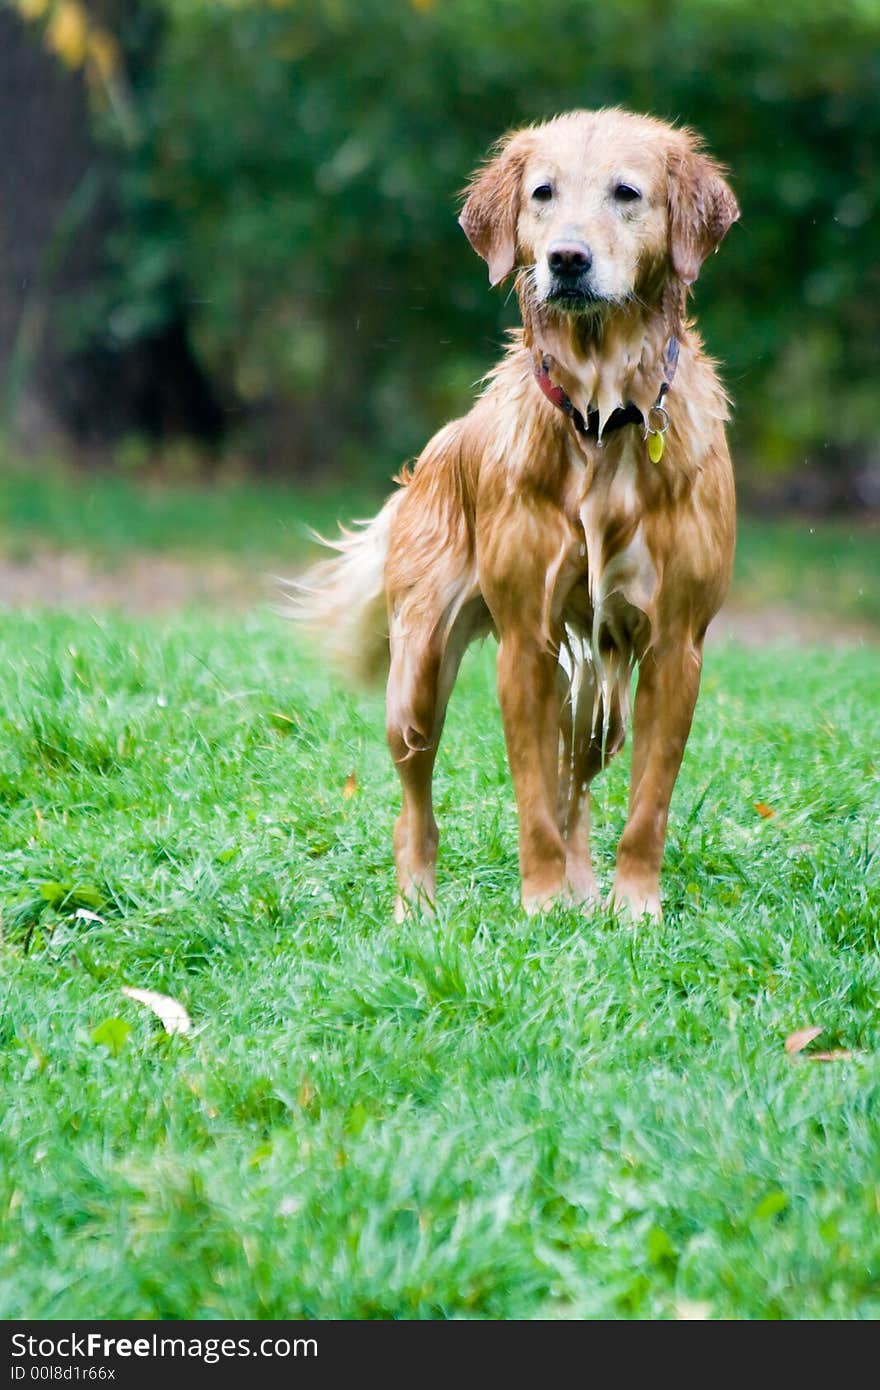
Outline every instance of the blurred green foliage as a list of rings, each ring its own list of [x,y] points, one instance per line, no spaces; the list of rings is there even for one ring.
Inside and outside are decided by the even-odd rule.
[[[736,407],[738,444],[762,471],[844,453],[867,455],[874,444],[880,337],[876,330],[880,177],[880,3],[874,0],[768,6],[756,0],[628,0],[613,6],[573,0],[382,0],[148,0],[163,23],[148,75],[133,83],[137,139],[103,116],[104,137],[115,149],[124,214],[112,244],[112,277],[86,315],[116,342],[142,333],[185,300],[200,361],[244,409],[269,407],[287,425],[279,437],[324,462],[346,447],[377,446],[385,472],[468,401],[471,385],[490,365],[516,306],[487,288],[485,273],[456,226],[457,193],[492,141],[507,128],[573,107],[618,103],[697,127],[731,170],[744,215],[697,286],[698,318],[711,350],[721,358]]]

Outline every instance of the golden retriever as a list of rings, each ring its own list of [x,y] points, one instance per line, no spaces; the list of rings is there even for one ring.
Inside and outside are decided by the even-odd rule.
[[[366,675],[388,663],[387,736],[404,795],[394,834],[398,917],[413,903],[433,904],[438,833],[432,807],[432,773],[449,697],[467,644],[489,630],[498,637],[498,691],[518,811],[522,900],[528,912],[562,899],[590,906],[598,896],[589,848],[590,782],[625,740],[633,670],[638,667],[628,816],[618,849],[611,903],[637,918],[661,915],[659,879],[670,801],[697,699],[704,636],[727,591],[735,541],[734,485],[725,434],[727,398],[686,312],[687,290],[740,212],[730,187],[693,132],[614,108],[570,113],[506,136],[467,187],[460,223],[496,285],[514,272],[523,324],[468,415],[440,429],[375,519],[333,543],[336,552],[297,584],[297,613],[320,635],[325,649]]]

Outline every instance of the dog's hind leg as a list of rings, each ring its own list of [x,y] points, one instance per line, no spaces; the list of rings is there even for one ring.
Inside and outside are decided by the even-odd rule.
[[[486,612],[481,600],[471,601],[460,611],[449,629],[443,621],[434,626],[426,640],[419,640],[422,623],[408,624],[408,604],[391,617],[391,660],[387,696],[387,735],[391,753],[401,781],[404,799],[393,837],[398,889],[394,914],[400,922],[410,904],[420,904],[430,910],[434,902],[438,830],[432,806],[432,777],[448,702],[466,646],[485,622]]]
[[[583,776],[583,744],[585,735],[589,741],[589,725],[593,702],[593,687],[590,669],[573,647],[566,645],[561,649],[558,676],[560,700],[560,748],[558,800],[558,822],[566,852],[565,875],[569,894],[577,902],[590,903],[598,894],[589,850],[589,790]]]
[[[566,658],[570,671],[562,661],[559,667],[565,682],[561,714],[559,826],[566,848],[566,879],[569,893],[575,902],[588,905],[597,901],[598,893],[590,852],[590,784],[599,771],[622,746],[624,739],[624,724],[616,694],[612,694],[607,712],[602,697],[597,699],[593,666],[587,655],[576,651]]]

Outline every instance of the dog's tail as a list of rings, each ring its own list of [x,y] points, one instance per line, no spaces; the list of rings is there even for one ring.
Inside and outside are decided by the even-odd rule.
[[[375,682],[388,671],[389,645],[385,582],[385,567],[392,521],[403,496],[403,488],[393,494],[374,518],[340,529],[339,537],[330,541],[315,534],[315,538],[335,554],[318,562],[299,577],[282,582],[285,597],[282,612],[303,625],[332,663],[359,682]]]

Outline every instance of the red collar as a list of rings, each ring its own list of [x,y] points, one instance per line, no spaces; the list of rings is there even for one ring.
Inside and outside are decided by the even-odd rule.
[[[534,371],[537,384],[550,402],[568,415],[578,433],[599,443],[599,411],[593,408],[586,416],[575,406],[561,386],[553,384],[550,378],[547,356],[542,356],[540,364]],[[664,400],[671,386],[678,364],[680,345],[678,338],[673,335],[668,341],[664,358],[664,375],[657,398],[652,410],[664,408]],[[632,401],[612,412],[605,423],[603,436],[613,432],[629,424],[639,424],[644,428],[647,422],[642,412]]]

